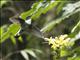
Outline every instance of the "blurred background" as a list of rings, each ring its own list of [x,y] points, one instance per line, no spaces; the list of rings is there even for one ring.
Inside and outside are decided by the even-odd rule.
[[[78,0],[68,0],[70,1],[64,0],[65,1],[57,0],[52,1],[42,0],[33,0],[35,1],[27,0],[1,0],[0,3],[0,60],[74,60],[75,57],[75,60],[79,60],[80,58],[80,1]],[[56,52],[52,52],[54,51],[50,48],[52,47],[41,37],[45,37],[48,38],[52,36],[53,38],[60,35],[64,35],[62,34],[67,34],[74,40],[74,44],[71,48],[70,51],[71,53],[69,55],[65,54],[69,52],[63,53],[67,56],[57,57]],[[29,15],[31,20],[32,18],[32,25],[29,26],[27,23],[24,27],[25,22],[25,17],[27,21],[27,18]],[[25,30],[21,31],[24,33],[22,35],[15,37],[15,35],[20,29],[21,28],[26,30],[24,31]],[[18,17],[21,16],[22,18],[24,23],[20,23],[20,22],[16,24],[17,20],[18,21],[20,20],[15,18],[20,18]],[[10,19],[12,16],[13,18],[13,22],[10,21]],[[37,31],[38,32],[33,31],[35,30],[33,26],[35,26]],[[19,16],[16,16],[18,13]],[[25,27],[26,25],[27,27],[26,29]],[[22,25],[24,26],[21,26]],[[74,52],[71,52],[72,51]]]

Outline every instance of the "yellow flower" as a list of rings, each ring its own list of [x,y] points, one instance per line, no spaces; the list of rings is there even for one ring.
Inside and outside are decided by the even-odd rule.
[[[54,39],[51,37],[49,38],[45,38],[49,43],[49,45],[54,43]]]
[[[48,41],[49,45],[51,45],[51,49],[52,47],[55,51],[57,48],[61,48],[65,46],[67,46],[65,47],[69,46],[70,38],[69,39],[68,35],[64,34],[66,35],[60,35],[59,37],[51,38],[53,37],[48,38],[44,38]]]

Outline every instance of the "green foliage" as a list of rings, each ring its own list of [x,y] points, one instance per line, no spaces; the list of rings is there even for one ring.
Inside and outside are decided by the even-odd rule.
[[[1,0],[0,3],[0,8],[9,1],[5,0]]]
[[[59,51],[55,53],[59,54],[59,56],[57,55],[57,57],[56,58],[53,58],[53,60],[55,59],[56,60],[58,58],[58,59],[61,59],[61,57],[65,57],[68,58],[68,60],[75,60],[80,58],[77,57],[78,56],[77,53],[74,53],[75,52],[75,50],[79,53],[79,51],[78,50],[76,50],[76,48],[72,49],[72,46],[74,46],[76,40],[80,39],[80,27],[79,27],[80,25],[79,22],[75,25],[75,27],[72,29],[72,31],[71,31],[72,33],[69,34],[74,36],[73,37],[70,36],[72,38],[69,40],[69,42],[68,41],[67,38],[64,41],[62,41],[62,39],[64,39],[64,37],[60,37],[58,38],[58,37],[55,37],[55,38],[50,38],[50,39],[46,38],[47,40],[49,40],[49,45],[51,45],[51,47],[54,51]],[[72,15],[76,14],[76,13],[80,13],[80,4],[79,4],[80,2],[74,3],[74,4],[68,4],[66,7],[63,7],[63,10],[65,9],[65,11],[64,11],[62,16],[54,21],[52,21],[49,24],[45,25],[45,27],[42,28],[42,30],[41,30],[42,32],[50,32],[51,31],[51,29],[54,29],[55,26],[56,26],[56,24],[60,24],[63,20],[66,20],[66,18],[69,18]],[[59,44],[62,44],[63,42],[67,40],[68,43],[66,43],[62,45],[59,45]],[[66,45],[69,45],[67,49],[66,46],[62,48],[61,48],[61,46],[64,46],[66,44]],[[68,56],[73,56],[74,57],[68,58]],[[73,8],[73,5],[75,5],[75,7]],[[80,48],[79,46],[78,49]],[[68,5],[70,5],[69,7]],[[74,33],[76,33],[75,35]],[[62,38],[61,40],[60,38]],[[60,41],[62,41],[61,43]],[[71,50],[73,50],[72,52]],[[78,32],[76,33],[76,32]],[[77,33],[79,33],[77,34]],[[57,40],[59,40],[57,41]],[[69,48],[71,48],[69,49]],[[79,18],[78,18],[79,19]],[[70,44],[70,45],[69,44]],[[58,48],[58,49],[57,49]],[[71,49],[71,50],[70,50]],[[72,55],[73,54],[73,55]]]
[[[54,4],[54,1],[49,1],[45,2],[41,1],[43,2],[38,2],[34,3],[29,11],[21,13],[20,17],[24,20],[26,20],[26,17],[31,16],[31,19],[35,19],[40,17],[41,14],[45,14],[46,13],[51,9],[56,6],[59,2],[55,2]]]
[[[79,21],[72,30],[71,32],[73,33],[74,32],[77,30],[80,30],[80,19]]]
[[[23,50],[19,52],[22,54],[23,57],[25,58],[26,60],[29,60],[29,57],[28,54],[35,58],[35,59],[38,59],[38,58],[35,52],[38,52],[40,54],[43,52],[37,49],[26,49],[26,50]],[[35,52],[34,52],[35,51]]]
[[[60,57],[63,57],[69,55],[70,51],[66,49],[61,49],[60,53]]]
[[[16,41],[15,40],[13,36],[15,36],[18,32],[20,28],[20,25],[16,24],[12,24],[8,27],[7,32],[3,33],[2,34],[0,40],[1,40],[0,43],[4,42],[4,41],[10,37],[11,37],[12,41]],[[2,27],[0,28],[2,29]],[[4,30],[2,30],[2,31],[3,31]]]
[[[16,40],[14,36],[19,33],[21,29],[22,29],[26,29],[24,33],[24,30],[23,31],[23,34],[26,32],[27,33],[29,34],[27,34],[25,35],[29,42],[27,46],[23,49],[18,52],[22,54],[21,55],[26,59],[24,60],[29,60],[30,58],[28,57],[35,58],[30,60],[32,60],[36,59],[37,60],[39,59],[36,53],[41,53],[41,54],[46,53],[45,56],[49,56],[52,53],[49,53],[54,51],[56,52],[52,54],[52,60],[78,60],[80,59],[80,50],[79,43],[76,43],[76,41],[80,40],[80,18],[79,16],[76,20],[75,17],[79,15],[80,15],[80,1],[76,2],[71,2],[70,0],[70,2],[66,0],[62,2],[61,0],[53,1],[47,1],[39,0],[41,1],[34,2],[30,9],[21,13],[19,16],[19,18],[21,18],[24,22],[22,27],[21,24],[15,23],[11,24],[7,24],[1,25],[0,30],[1,31],[0,34],[0,44],[2,44],[8,40],[9,38],[14,45],[17,45],[18,41],[17,43]],[[67,32],[68,37],[62,37],[64,36],[60,34],[64,34],[64,29],[63,27],[67,28],[67,26],[69,26],[68,28],[69,32],[68,34]],[[24,42],[25,43],[27,44],[24,40],[24,38],[23,40],[21,35],[18,39],[19,39],[19,43],[22,43],[18,46],[22,47],[20,46],[25,46]],[[51,45],[52,49],[52,50],[51,52],[49,46],[45,47],[41,42],[43,42],[44,43],[43,39],[44,41],[48,40],[49,45]],[[26,23],[24,23],[28,20],[25,18],[29,17],[32,21],[30,26]],[[39,56],[41,58],[40,60],[49,60],[48,59],[48,58],[46,59],[42,56],[40,54]],[[2,6],[8,2],[6,1],[1,1],[1,5],[0,6]],[[38,28],[34,28],[39,32],[34,31],[35,30],[31,28],[35,27],[33,26],[38,26]],[[44,36],[42,37],[43,36],[39,37],[34,36],[36,35],[39,36],[38,32],[39,33]],[[49,14],[52,18],[48,18]],[[41,49],[45,51],[43,52],[39,51],[42,50]],[[47,34],[49,33],[53,34],[51,35]],[[55,37],[56,35],[61,35],[56,37]],[[51,36],[52,36],[51,38],[47,38]],[[58,32],[61,30],[61,33]],[[34,35],[30,34],[32,32],[33,34]],[[29,49],[29,48],[33,48],[34,49]],[[73,22],[69,22],[72,20]],[[36,32],[34,33],[33,33],[33,31]],[[68,25],[70,23],[70,26]],[[28,25],[28,28],[25,28],[27,27]],[[10,50],[9,48],[8,52]],[[15,53],[17,53],[16,50]],[[14,52],[11,53],[14,54]],[[23,25],[26,25],[26,27],[25,26]],[[37,29],[40,28],[42,29]],[[47,44],[43,44],[45,45]],[[54,55],[55,53],[55,57]],[[52,11],[54,12],[51,12]],[[58,33],[55,33],[56,32]],[[56,38],[53,38],[54,37]],[[15,47],[16,49],[16,46]],[[36,48],[38,49],[35,49]],[[66,59],[65,58],[66,56]]]
[[[26,20],[26,17],[31,16],[31,19],[35,19],[39,17],[42,13],[47,13],[47,11],[48,11],[54,7],[59,3],[57,2],[55,2],[55,3],[51,1],[47,2],[43,3],[45,2],[38,2],[34,3],[29,11],[21,13],[20,17],[24,20]],[[5,33],[1,35],[3,35],[1,38],[1,43],[5,41],[5,40],[11,36],[9,36],[10,34],[14,36],[16,33],[17,35],[17,33],[20,28],[19,24],[17,27],[17,24],[13,24],[7,29],[9,30]],[[11,39],[13,42],[15,40],[12,36]],[[47,30],[47,29],[46,28],[46,30]]]
[[[70,17],[72,15],[76,13],[80,12],[80,8],[76,9],[77,7],[77,6],[80,7],[80,5],[77,5],[77,3],[76,3],[76,7],[71,11],[70,12],[71,8],[70,7],[72,6],[66,7],[64,8],[66,8],[64,13],[62,14],[64,15],[59,18],[54,20],[56,21],[52,21],[46,25],[46,26],[41,29],[42,32],[48,32],[56,26],[54,25],[61,23],[61,21],[65,20],[65,19]],[[70,10],[68,12],[67,9],[68,9],[70,8]],[[78,3],[79,3],[79,2],[78,1]],[[75,10],[75,11],[74,12],[74,10]],[[78,25],[79,25],[79,24],[78,23]]]

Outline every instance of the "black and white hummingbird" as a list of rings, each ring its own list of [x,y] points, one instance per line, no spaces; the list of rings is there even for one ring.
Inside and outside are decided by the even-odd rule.
[[[34,22],[31,18],[31,16],[26,17],[26,20],[22,19],[20,15],[19,17],[19,14],[18,14],[14,16],[9,19],[12,23],[17,23],[21,25],[21,30],[20,28],[19,32],[15,35],[18,36],[25,33],[30,33],[28,34],[32,33],[31,34],[40,38],[43,38],[43,34],[38,27],[35,26]]]

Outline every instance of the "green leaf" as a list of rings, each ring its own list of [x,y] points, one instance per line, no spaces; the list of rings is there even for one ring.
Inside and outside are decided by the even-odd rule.
[[[70,18],[68,17],[78,12],[80,12],[80,8],[78,9],[77,9],[72,13],[66,14],[68,15],[63,15],[63,16],[57,19],[56,19],[53,21],[49,23],[41,29],[42,32],[45,33],[43,32],[48,32],[53,29],[56,25],[56,24],[60,24],[59,23],[67,18]]]
[[[32,9],[26,12],[21,13],[20,17],[24,20],[26,20],[26,17],[31,16],[33,14],[34,10]]]
[[[78,40],[79,38],[80,40],[80,30],[79,32],[74,34],[75,33],[72,33],[68,36],[72,38],[71,40],[74,41]]]
[[[44,3],[42,2],[37,2],[33,4],[30,10],[25,12],[21,13],[20,17],[24,20],[26,20],[26,17],[31,16],[31,20],[32,18],[33,20],[39,18],[42,13],[44,13],[44,14],[50,10],[51,9],[55,7],[58,3],[59,2],[48,1]]]
[[[71,31],[72,33],[76,31],[77,30],[79,30],[80,32],[80,19],[79,21],[74,27]]]
[[[57,8],[57,14],[59,14],[63,8],[63,7],[66,2],[64,0],[63,4],[61,1]]]
[[[71,34],[68,35],[74,40],[76,40],[80,38],[80,19],[79,22],[75,25],[71,31]]]
[[[3,26],[1,27],[0,28],[0,38],[1,36],[4,32],[4,30]]]
[[[1,0],[0,3],[0,8],[9,1],[6,0],[4,1],[5,0]]]
[[[43,10],[43,8],[40,8],[36,13],[31,16],[31,19],[35,19],[39,18]]]
[[[15,37],[11,35],[10,38],[14,45],[15,43],[16,45],[16,39],[14,38]]]
[[[45,2],[43,5],[43,2],[37,2],[37,5],[36,3],[34,4],[33,4],[32,8],[35,8],[34,13],[31,17],[33,20],[38,18],[42,13],[44,9],[45,5]],[[35,7],[35,5],[36,5],[36,6]]]
[[[19,31],[20,27],[20,25],[18,24],[11,24],[8,29],[8,32],[13,35],[15,36],[18,31]]]
[[[41,50],[37,49],[33,50],[38,53],[42,53],[41,54],[43,53]]]
[[[5,33],[7,29],[7,25],[4,25],[0,27],[0,37]]]
[[[50,3],[48,2],[46,6],[44,8],[43,13],[45,14],[46,13],[53,8],[57,6],[56,5],[60,2],[54,1],[50,1]]]
[[[43,32],[44,34],[44,32],[48,32],[53,28],[54,28],[56,24],[59,24],[62,20],[63,19],[58,19],[49,23],[44,27],[40,30]]]
[[[65,49],[61,49],[60,53],[60,57],[63,57],[68,55],[69,53],[69,51]]]
[[[33,51],[29,49],[28,49],[24,51],[28,53],[35,58],[37,58],[37,57],[34,51]]]
[[[21,36],[19,36],[18,40],[21,42],[23,42],[23,40]]]
[[[1,41],[0,42],[1,43],[5,41],[5,40],[9,38],[9,32],[7,32],[3,34],[0,38]]]
[[[18,24],[11,24],[8,28],[7,32],[6,32],[3,34],[1,36],[0,41],[1,39],[0,43],[4,42],[4,41],[10,37],[11,35],[15,36],[19,30],[20,29],[20,25]]]
[[[25,60],[29,60],[29,56],[28,55],[25,51],[22,51],[20,52],[25,59]]]
[[[75,53],[74,56],[68,58],[67,60],[80,60],[80,56],[77,56]]]
[[[80,56],[78,56],[75,58],[75,60],[79,60],[80,58]]]
[[[80,1],[79,1],[75,3],[70,3],[66,5],[68,6],[66,6],[62,9],[66,11],[62,14],[64,15],[68,15],[66,14],[72,13],[78,8],[80,8]]]
[[[38,10],[42,5],[42,3],[41,2],[37,2],[35,3],[30,7],[33,9]]]
[[[30,10],[29,10],[25,12],[21,13],[20,17],[24,20],[26,20],[26,17],[30,16],[34,14],[36,10],[38,10],[40,7],[37,8],[37,6],[38,6],[40,2],[37,2],[33,4]]]

